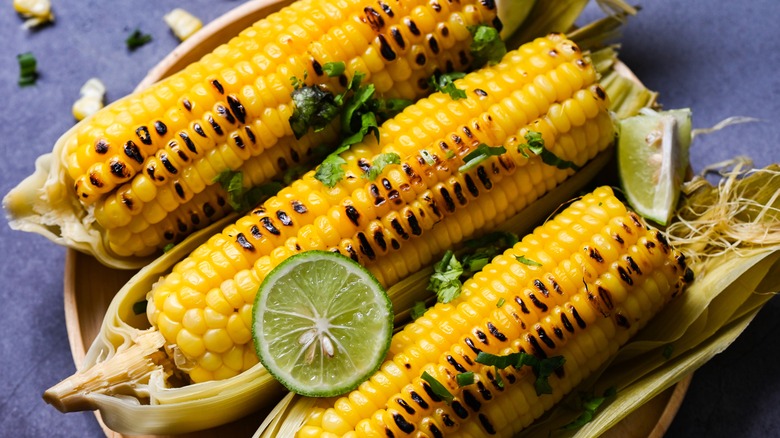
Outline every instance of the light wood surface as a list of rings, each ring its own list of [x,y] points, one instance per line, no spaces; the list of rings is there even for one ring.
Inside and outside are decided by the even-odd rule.
[[[66,324],[71,350],[76,367],[82,363],[87,350],[99,332],[106,311],[113,296],[136,271],[119,271],[105,267],[91,257],[68,249],[66,256],[64,280],[64,295]],[[245,3],[207,25],[197,33],[181,44],[148,73],[137,88],[141,89],[181,69],[228,40],[238,32],[266,15],[276,11],[292,0],[253,0]],[[608,433],[604,437],[623,438],[661,438],[665,433],[681,404],[690,382],[691,376],[670,388],[630,415]],[[218,428],[191,434],[177,436],[181,438],[193,438],[217,436],[251,436],[263,419],[250,416],[241,420]],[[96,411],[96,418],[109,438],[124,438],[125,436],[110,430],[100,421],[100,415]]]

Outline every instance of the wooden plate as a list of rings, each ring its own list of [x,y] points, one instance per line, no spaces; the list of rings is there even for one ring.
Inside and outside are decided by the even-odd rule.
[[[94,258],[69,249],[66,255],[64,279],[64,301],[66,325],[74,364],[82,364],[87,350],[99,332],[105,313],[113,297],[135,272],[110,269],[97,262]],[[292,0],[252,0],[243,4],[210,23],[194,35],[181,44],[148,73],[136,89],[142,89],[194,62],[256,21],[292,2]],[[662,393],[626,418],[604,436],[627,438],[659,438],[663,436],[679,408],[690,382],[690,376]],[[185,438],[216,436],[251,436],[262,420],[251,416],[219,428],[178,437]],[[125,436],[106,428],[96,410],[96,418],[108,437],[121,438]]]

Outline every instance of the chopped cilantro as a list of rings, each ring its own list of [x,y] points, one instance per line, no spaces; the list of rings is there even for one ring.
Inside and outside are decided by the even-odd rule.
[[[410,312],[410,315],[413,320],[417,319],[423,315],[427,309],[425,302],[421,301],[416,301]]]
[[[445,401],[445,403],[450,404],[454,398],[453,394],[449,392],[447,388],[437,380],[426,371],[424,371],[421,378],[429,384],[434,394]]]
[[[127,48],[132,51],[148,43],[152,40],[152,35],[143,33],[140,29],[136,28],[128,37],[125,41]]]
[[[243,212],[252,208],[265,199],[273,195],[283,187],[280,183],[270,182],[256,187],[246,188],[243,185],[243,173],[229,170],[220,173],[215,179],[228,194],[228,203],[235,212]]]
[[[613,387],[610,387],[604,392],[602,396],[598,397],[592,394],[582,394],[580,402],[582,412],[576,419],[562,427],[563,430],[571,430],[578,429],[593,420],[598,409],[607,399],[615,396],[617,390]]]
[[[542,266],[542,264],[536,261],[526,257],[525,255],[521,255],[515,257],[517,261],[524,264],[529,266],[538,267]]]
[[[297,90],[305,86],[305,82],[308,76],[308,71],[304,71],[304,75],[302,80],[294,76],[290,78],[294,90]]]
[[[371,181],[375,180],[387,165],[394,164],[401,164],[400,156],[396,153],[384,153],[379,155],[373,160],[372,164],[368,170],[363,176],[365,180],[366,179]]]
[[[502,297],[501,299],[500,297],[496,304],[497,309],[498,308],[502,307],[505,303],[506,302],[504,298]]]
[[[421,156],[428,165],[433,165],[435,164],[435,160],[432,154],[426,150],[421,148],[420,153]]]
[[[477,148],[464,157],[464,164],[459,169],[460,172],[465,172],[472,169],[485,160],[492,156],[497,156],[506,153],[506,149],[502,146],[491,147],[483,143],[481,143]]]
[[[473,68],[478,68],[488,64],[498,63],[507,52],[506,46],[504,42],[500,37],[499,31],[493,27],[487,25],[469,26],[473,38],[470,50],[473,60]]]
[[[449,303],[459,295],[462,284],[460,278],[463,272],[462,266],[451,250],[447,250],[441,261],[434,266],[434,274],[430,277],[427,289],[436,293],[438,301],[444,303]]]
[[[175,246],[175,244],[173,243],[167,243],[163,248],[163,252],[166,253],[172,250]]]
[[[318,87],[314,86],[303,86],[292,91],[292,98],[295,108],[289,119],[290,125],[296,138],[299,139],[312,127],[315,132],[322,130],[339,114],[340,109],[333,94]]]
[[[664,358],[668,360],[672,357],[674,351],[674,347],[673,344],[669,344],[665,345],[662,351],[662,354]]]
[[[493,366],[499,369],[503,369],[511,366],[515,368],[519,368],[523,366],[530,366],[536,378],[534,385],[537,395],[553,393],[548,380],[549,376],[558,369],[562,367],[566,359],[562,356],[557,356],[541,359],[533,355],[523,352],[512,353],[501,356],[480,352],[475,359],[476,362],[484,365]]]
[[[405,99],[374,99],[372,108],[379,121],[382,122],[394,117],[407,107],[413,103],[413,101]]]
[[[464,99],[467,97],[465,90],[460,89],[455,86],[454,81],[465,77],[465,73],[458,72],[434,75],[429,79],[429,83],[432,87],[434,92],[441,92],[449,95],[453,100]]]
[[[495,376],[496,386],[500,388],[504,388],[504,384],[502,376],[497,367],[495,370]]]
[[[336,62],[328,62],[322,66],[323,71],[330,77],[335,77],[339,76],[344,73],[346,68],[346,64],[342,61]]]
[[[138,315],[145,314],[147,310],[148,301],[147,300],[143,300],[141,301],[135,302],[132,307],[132,308],[134,315]]]
[[[360,127],[350,135],[342,140],[341,147],[347,146],[342,152],[351,145],[359,143],[371,132],[373,132],[378,142],[379,136],[378,123],[374,113],[368,112],[360,114]]]
[[[474,383],[475,379],[473,370],[472,371],[464,372],[456,375],[456,381],[459,387],[466,386]]]
[[[525,135],[526,143],[518,146],[518,151],[525,156],[528,157],[527,153],[524,151],[528,150],[541,157],[543,163],[562,169],[568,169],[579,170],[579,166],[572,162],[561,158],[557,156],[551,151],[545,147],[544,139],[542,138],[541,133],[534,131],[530,131]]]
[[[315,178],[326,186],[328,187],[332,187],[342,179],[345,173],[345,171],[342,166],[347,162],[337,154],[334,153],[328,156],[318,167],[315,173]]]
[[[31,52],[25,52],[27,53],[18,54],[17,59],[20,70],[18,81],[18,85],[23,87],[27,86],[34,85],[38,78],[37,65],[37,60]]]

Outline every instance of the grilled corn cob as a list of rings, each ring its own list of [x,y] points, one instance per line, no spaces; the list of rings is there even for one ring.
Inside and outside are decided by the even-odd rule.
[[[393,338],[389,358],[376,374],[355,391],[334,401],[326,400],[313,409],[298,433],[299,437],[372,436],[511,436],[531,423],[601,364],[635,333],[670,299],[680,293],[693,276],[682,254],[671,248],[660,232],[648,228],[635,213],[629,212],[606,186],[582,198],[493,261],[464,285],[461,295],[449,304],[437,304]],[[549,394],[541,394],[534,382],[539,377],[527,366],[500,368],[486,362],[481,354],[503,355],[526,353],[540,360],[561,356],[566,361],[549,376]],[[454,397],[446,402],[444,392],[434,390],[431,381],[422,377],[425,372],[439,383]],[[457,375],[474,372],[474,382],[459,386]]]
[[[338,251],[368,266],[383,285],[391,284],[432,259],[436,253],[474,234],[481,225],[504,214],[500,209],[518,209],[574,172],[541,163],[541,157],[516,147],[530,130],[540,134],[547,148],[558,157],[581,165],[612,142],[613,133],[604,92],[595,82],[595,72],[574,44],[558,34],[509,54],[501,64],[470,75],[455,84],[466,91],[467,98],[454,100],[449,94],[436,93],[406,109],[399,120],[415,120],[393,142],[382,146],[382,153],[395,153],[403,158],[400,164],[387,166],[374,181],[359,177],[345,179],[330,190],[317,179],[313,170],[213,237],[180,263],[153,289],[147,310],[150,322],[164,335],[180,370],[187,372],[194,383],[236,375],[258,363],[251,342],[251,305],[260,282],[273,267],[294,253],[316,248]],[[465,158],[482,144],[493,146],[506,145],[507,152],[461,172]],[[464,209],[481,198],[493,200],[503,192],[510,195],[491,209]],[[393,252],[399,255],[396,264],[376,263]],[[438,224],[445,228],[435,234],[437,241],[424,237]],[[421,157],[421,145],[428,149],[428,159]],[[565,58],[557,65],[543,60]],[[439,115],[420,119],[419,113]],[[525,54],[532,47],[537,47],[532,56]]]
[[[111,104],[67,133],[59,140],[49,171],[57,181],[49,181],[44,192],[48,198],[29,206],[31,194],[10,194],[4,203],[13,216],[41,224],[52,238],[92,252],[102,261],[116,267],[138,266],[149,255],[227,213],[229,206],[210,218],[205,205],[187,205],[196,194],[209,190],[208,198],[227,197],[213,177],[226,170],[255,175],[244,182],[258,184],[280,176],[283,169],[311,157],[312,147],[338,141],[338,122],[299,144],[293,137],[289,119],[294,110],[292,77],[338,94],[355,74],[364,74],[364,83],[372,83],[381,98],[416,99],[429,92],[428,79],[436,72],[462,71],[472,66],[470,26],[485,24],[500,26],[494,1],[428,2],[389,3],[372,0],[302,0],[262,20],[179,73]],[[330,61],[347,65],[343,75],[330,79],[322,69]],[[63,214],[77,224],[76,232],[61,221]],[[173,227],[168,215],[176,215],[185,225]],[[197,222],[185,220],[193,210],[199,212]],[[127,239],[142,232],[147,239]],[[27,228],[27,224],[13,222],[18,228]]]

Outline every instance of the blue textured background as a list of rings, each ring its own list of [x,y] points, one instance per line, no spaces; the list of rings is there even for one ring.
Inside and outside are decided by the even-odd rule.
[[[53,0],[57,23],[34,32],[26,31],[7,0],[0,9],[0,95],[4,100],[0,116],[0,193],[4,194],[33,170],[34,157],[49,151],[57,138],[73,124],[69,109],[84,81],[98,75],[107,86],[109,102],[129,93],[146,72],[178,44],[162,21],[163,14],[180,5],[208,22],[242,2],[223,0],[154,0],[117,1]],[[646,0],[642,12],[630,21],[623,38],[622,58],[648,86],[661,92],[661,102],[668,108],[693,107],[695,127],[708,127],[731,115],[759,117],[763,122],[734,126],[715,134],[697,139],[691,152],[695,168],[740,154],[752,156],[758,166],[780,161],[776,146],[780,133],[780,51],[777,46],[780,2],[773,0],[742,2],[722,0]],[[98,437],[103,435],[91,413],[61,414],[40,399],[43,391],[74,371],[63,316],[63,280],[64,250],[38,236],[12,231],[5,225],[0,228],[2,247],[0,302],[4,311],[0,313],[0,436],[45,437]],[[775,298],[734,345],[696,373],[688,395],[667,436],[759,437],[780,435],[780,344],[775,340],[780,331],[780,302]],[[38,59],[41,77],[34,87],[18,88],[16,53],[32,51]],[[153,42],[131,53],[123,45],[128,34],[137,27],[153,35]],[[587,16],[595,16],[597,9],[589,6]]]

